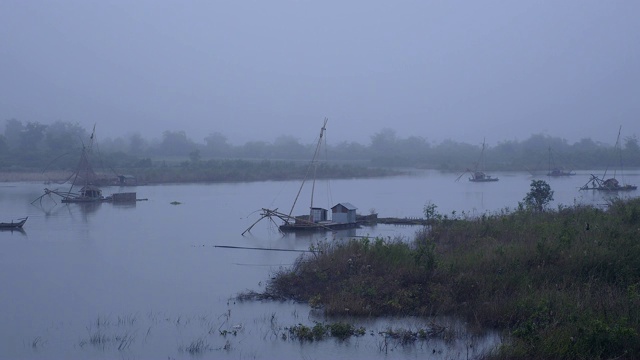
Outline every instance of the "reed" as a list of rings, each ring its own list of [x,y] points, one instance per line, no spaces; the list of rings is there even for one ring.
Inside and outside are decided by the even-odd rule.
[[[352,324],[345,322],[338,322],[327,324],[316,322],[312,327],[300,324],[288,328],[289,336],[290,339],[296,339],[300,341],[319,341],[329,337],[335,338],[341,340],[345,340],[353,336],[364,336],[366,332],[364,327],[357,328]]]
[[[46,342],[47,341],[42,338],[43,337],[37,336],[30,342],[30,344],[33,349],[37,349],[43,347]]]
[[[461,317],[476,329],[497,329],[504,332],[505,342],[489,357],[514,359],[559,358],[571,359],[594,358],[640,358],[640,220],[640,199],[626,201],[613,200],[606,210],[588,206],[561,207],[556,210],[543,212],[519,208],[473,218],[440,218],[434,225],[419,232],[414,240],[367,238],[332,244],[320,244],[322,252],[301,256],[292,268],[279,271],[266,287],[266,293],[273,298],[287,298],[306,302],[330,315],[383,316],[387,315],[448,316]]]
[[[200,337],[191,341],[189,345],[178,348],[180,350],[187,353],[191,355],[199,355],[213,350],[209,343],[204,338]]]

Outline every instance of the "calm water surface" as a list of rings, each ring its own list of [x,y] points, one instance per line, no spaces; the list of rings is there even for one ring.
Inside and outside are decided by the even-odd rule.
[[[442,319],[448,326],[459,327],[461,335],[457,341],[447,344],[434,340],[407,346],[386,342],[378,333],[390,327],[414,330],[426,327],[427,319],[398,319],[352,320],[367,329],[367,335],[343,342],[332,340],[310,343],[282,339],[284,328],[300,323],[311,326],[317,321],[332,322],[302,304],[271,302],[234,302],[233,297],[246,289],[261,291],[273,271],[291,265],[302,252],[243,250],[215,247],[219,245],[294,250],[307,250],[311,243],[322,240],[335,241],[344,233],[313,236],[281,236],[273,224],[262,220],[246,237],[240,234],[259,218],[259,208],[268,207],[288,212],[299,186],[298,181],[148,186],[133,188],[104,188],[104,194],[135,190],[140,198],[149,199],[132,205],[100,204],[89,206],[55,203],[47,197],[35,206],[30,203],[42,194],[44,185],[37,183],[0,183],[0,222],[30,216],[23,232],[0,232],[0,358],[41,359],[142,359],[153,358],[186,359],[195,357],[245,359],[291,358],[298,359],[347,358],[353,359],[390,358],[463,358],[472,357],[496,344],[500,338],[493,332],[481,338],[463,334],[464,325]],[[315,205],[326,207],[344,201],[353,203],[363,215],[373,210],[385,217],[421,217],[425,203],[437,204],[439,213],[463,212],[473,215],[516,207],[528,191],[532,176],[522,173],[496,173],[500,182],[481,184],[454,180],[458,176],[434,171],[421,171],[411,175],[382,179],[338,180],[317,183]],[[555,192],[553,205],[606,204],[609,199],[600,193],[577,191],[588,179],[588,171],[570,177],[546,179]],[[378,226],[352,230],[347,236],[413,237],[417,227]],[[303,190],[295,214],[306,213],[310,195]],[[624,174],[628,183],[640,183],[640,172]],[[640,196],[635,191],[621,196]],[[222,336],[224,330],[236,333]]]

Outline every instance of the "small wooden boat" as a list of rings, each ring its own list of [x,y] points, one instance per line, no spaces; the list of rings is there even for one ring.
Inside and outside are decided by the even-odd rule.
[[[29,218],[27,217],[23,218],[18,220],[20,221],[14,222],[13,220],[9,223],[4,222],[0,223],[0,230],[4,230],[21,229],[27,220]]]
[[[547,174],[547,176],[556,177],[567,176],[571,176],[575,175],[575,172],[571,170],[566,170],[562,168],[552,168]]]
[[[637,190],[637,186],[629,184],[620,184],[616,178],[612,178],[606,179],[598,177],[592,174],[590,180],[584,185],[579,190],[595,190],[609,192],[628,191],[632,191]]]
[[[62,203],[91,204],[89,203],[115,202],[120,203],[137,201],[135,192],[117,193],[108,196],[104,196],[99,186],[114,185],[114,180],[100,176],[94,172],[90,159],[93,153],[93,146],[95,131],[95,125],[89,140],[88,145],[83,144],[79,162],[75,171],[67,180],[71,182],[70,188],[65,191],[55,189],[51,190],[47,188],[44,189],[44,194],[32,201],[32,205],[37,201],[41,202],[44,197],[54,195],[60,197]],[[120,175],[119,185],[121,186],[133,184],[134,177],[126,175]],[[79,192],[75,189],[79,188]]]
[[[481,171],[473,171],[469,180],[469,181],[474,182],[492,182],[500,180],[497,178],[495,178],[490,175],[488,175]]]
[[[591,177],[586,184],[579,188],[581,190],[594,190],[608,192],[631,191],[635,191],[638,187],[635,185],[625,183],[621,184],[616,177],[616,170],[614,170],[614,174],[612,178],[607,178],[607,170],[601,178],[592,174],[591,173]],[[620,126],[614,149],[617,152],[620,159],[620,172],[622,175],[622,159],[620,153],[620,148],[619,143],[621,130]]]
[[[62,198],[62,203],[79,203],[100,202],[105,201],[105,197],[102,195],[102,191],[98,187],[91,185],[84,185],[79,194],[66,193]]]
[[[547,172],[547,176],[554,177],[571,176],[576,174],[573,170],[566,170],[565,168],[558,166],[556,166],[553,157],[551,150],[551,147],[549,147],[549,171]]]
[[[475,182],[494,182],[500,180],[497,178],[487,174],[483,171],[485,159],[484,161],[485,142],[483,140],[481,153],[480,158],[476,164],[474,171],[471,172],[471,176],[468,181]]]
[[[483,140],[481,153],[480,157],[473,170],[468,169],[459,176],[456,180],[457,181],[466,173],[470,173],[471,176],[467,179],[471,182],[494,182],[499,181],[499,178],[487,174],[483,171],[484,165],[484,157],[485,143]]]

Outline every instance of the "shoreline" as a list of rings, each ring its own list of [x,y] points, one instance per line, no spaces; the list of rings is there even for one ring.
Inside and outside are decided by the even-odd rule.
[[[42,181],[44,185],[44,183],[50,182],[63,181],[69,177],[69,172],[65,172],[59,171],[43,173],[44,172],[26,171],[4,171],[0,170],[0,183],[19,182],[31,182]]]

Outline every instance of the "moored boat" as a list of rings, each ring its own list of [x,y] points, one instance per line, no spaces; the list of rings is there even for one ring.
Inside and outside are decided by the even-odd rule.
[[[596,176],[592,174],[590,180],[584,185],[579,190],[593,190],[609,192],[630,191],[637,190],[637,186],[629,184],[620,184],[616,178],[612,178],[604,179]]]
[[[320,151],[326,129],[327,119],[325,118],[319,137],[314,154],[309,167],[307,174],[312,175],[312,185],[310,207],[309,215],[303,215],[293,216],[292,214],[299,196],[308,178],[303,179],[299,190],[289,213],[286,214],[273,209],[262,208],[261,217],[242,233],[243,235],[251,230],[251,228],[261,220],[267,218],[274,222],[274,217],[280,219],[283,223],[277,227],[282,232],[294,232],[329,231],[341,229],[358,228],[359,224],[377,217],[377,214],[369,214],[366,219],[358,216],[356,213],[357,208],[352,204],[344,202],[334,205],[331,209],[331,218],[328,217],[329,212],[327,209],[314,206],[315,175],[317,166],[317,157]]]
[[[476,172],[472,172],[471,176],[468,181],[475,182],[490,182],[497,181],[500,179],[490,176],[492,175],[488,175],[481,171],[474,171]]]
[[[489,175],[484,172],[484,159],[485,143],[483,140],[482,147],[480,157],[475,166],[473,170],[468,169],[459,176],[456,180],[457,181],[467,172],[471,174],[468,180],[471,182],[494,182],[499,181],[499,178]]]
[[[93,169],[91,158],[93,153],[93,144],[95,137],[95,125],[87,145],[83,143],[79,161],[75,170],[66,182],[70,182],[70,186],[68,190],[49,189],[44,188],[44,194],[32,202],[41,201],[43,197],[54,195],[60,197],[62,203],[74,203],[81,204],[107,202],[137,202],[136,193],[115,193],[108,196],[104,196],[100,186],[113,185],[113,181],[106,178],[102,175],[98,175]],[[132,177],[122,175],[120,179],[120,186],[129,185],[126,181],[127,178],[135,179]],[[80,188],[80,190],[73,190]]]
[[[564,176],[570,176],[575,175],[575,172],[568,170],[568,171],[561,168],[552,168],[547,174],[547,176],[557,177]]]
[[[608,192],[631,191],[637,190],[637,186],[630,184],[621,184],[619,180],[616,177],[616,170],[614,170],[614,174],[612,178],[607,178],[607,171],[605,171],[603,176],[599,177],[592,174],[588,182],[579,189],[581,190],[594,190]],[[620,153],[620,148],[619,143],[621,130],[620,126],[614,149],[620,157],[620,169],[619,167],[621,178],[622,176],[623,168]]]
[[[1,230],[22,229],[23,225],[27,222],[28,217],[24,217],[26,218],[19,219],[15,223],[13,220],[10,222],[0,222],[0,230]]]

